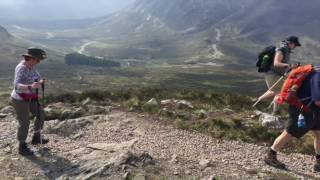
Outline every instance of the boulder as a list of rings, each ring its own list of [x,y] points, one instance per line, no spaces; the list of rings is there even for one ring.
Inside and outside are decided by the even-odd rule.
[[[65,136],[69,136],[73,134],[76,134],[78,131],[79,130],[90,124],[92,124],[95,119],[94,117],[89,116],[87,117],[83,117],[75,119],[71,119],[63,121],[57,121],[52,125],[50,125],[47,129],[48,133],[52,133],[61,135]]]
[[[6,114],[0,113],[0,118],[4,118],[8,116],[8,114]]]
[[[111,106],[100,106],[90,105],[88,106],[89,112],[91,115],[98,114],[107,114],[111,112],[112,108]]]
[[[175,112],[168,110],[170,109],[164,108],[162,110],[161,108],[160,114],[161,116],[170,117],[174,117],[175,116]]]
[[[118,143],[99,143],[91,144],[84,148],[80,148],[79,150],[74,150],[67,153],[72,156],[73,155],[77,155],[79,158],[77,164],[78,168],[68,174],[63,174],[63,177],[68,177],[71,179],[93,179],[98,178],[102,173],[109,172],[115,169],[123,169],[124,165],[126,167],[136,168],[143,167],[156,164],[156,161],[147,153],[135,154],[131,151],[134,144],[138,141],[134,139],[134,140],[126,142]],[[129,174],[125,175],[129,177]]]
[[[64,120],[65,119],[71,119],[80,117],[84,115],[86,113],[82,110],[84,109],[78,108],[74,108],[70,109],[67,109],[63,111],[62,111],[60,119]]]
[[[181,109],[193,109],[194,107],[191,102],[184,100],[180,100],[176,101],[176,108]]]
[[[189,112],[178,112],[177,115],[178,118],[184,120],[190,120],[192,118],[192,114]]]
[[[15,114],[15,109],[11,106],[7,106],[3,108],[0,110],[0,113],[5,114]]]
[[[81,105],[85,106],[91,103],[91,98],[87,97],[89,98],[87,98],[81,102]]]
[[[226,108],[222,110],[224,111],[223,112],[227,115],[231,115],[235,113],[234,112],[232,109]]]
[[[176,102],[172,99],[166,99],[168,100],[163,100],[159,103],[163,106],[170,107],[174,107],[175,103]]]
[[[272,128],[281,129],[283,128],[283,124],[280,122],[279,117],[266,113],[262,113],[259,118],[259,122],[260,122],[262,126],[268,127]]]
[[[159,112],[158,111],[160,107],[156,99],[154,98],[151,99],[146,103],[143,105],[142,109],[145,111],[153,113]]]
[[[209,116],[208,112],[202,109],[201,110],[197,110],[195,113],[198,117],[199,118],[207,118]]]
[[[135,96],[135,97],[130,98],[126,103],[130,110],[131,111],[133,111],[139,108],[141,102],[140,102],[139,98]]]
[[[201,159],[199,162],[199,164],[201,168],[202,169],[206,169],[207,167],[211,167],[213,164],[211,160],[207,159]]]

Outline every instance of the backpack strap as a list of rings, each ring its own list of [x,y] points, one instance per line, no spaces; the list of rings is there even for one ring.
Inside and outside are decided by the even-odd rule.
[[[286,59],[286,56],[288,52],[291,53],[291,51],[288,47],[284,46],[283,47],[277,48],[276,51],[278,50],[282,52],[283,56],[283,59],[282,60]]]

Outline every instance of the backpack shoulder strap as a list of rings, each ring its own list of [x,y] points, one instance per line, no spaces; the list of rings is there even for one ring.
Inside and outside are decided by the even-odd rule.
[[[285,59],[288,52],[291,52],[289,51],[291,50],[286,47],[279,47],[281,48],[277,48],[276,51],[278,50],[282,52],[283,56],[283,59]]]

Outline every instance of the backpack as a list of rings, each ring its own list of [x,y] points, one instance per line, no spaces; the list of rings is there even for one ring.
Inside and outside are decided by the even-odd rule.
[[[294,106],[299,109],[303,110],[304,112],[308,112],[310,111],[307,105],[303,104],[297,95],[297,92],[301,86],[306,77],[314,71],[313,65],[309,64],[308,65],[300,66],[294,69],[289,73],[288,77],[284,83],[280,92],[277,96],[276,101],[276,103],[281,105],[285,102],[286,102],[290,105]]]
[[[262,51],[258,53],[258,58],[256,63],[256,67],[258,67],[258,71],[259,73],[268,72],[270,69],[271,65],[273,62],[275,54],[276,47],[274,46],[267,46],[269,47],[265,47]]]
[[[256,62],[256,67],[258,67],[258,72],[260,73],[267,72],[269,71],[272,64],[273,64],[276,51],[276,46],[266,46],[262,51],[258,53],[258,58]],[[280,48],[280,49],[283,53],[284,57],[285,55],[286,49],[284,48]]]

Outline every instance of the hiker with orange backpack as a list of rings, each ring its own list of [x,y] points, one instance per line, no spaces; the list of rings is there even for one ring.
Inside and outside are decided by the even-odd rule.
[[[262,100],[274,97],[281,89],[283,82],[283,78],[286,73],[291,69],[298,66],[295,64],[290,64],[290,55],[293,49],[297,47],[301,46],[298,37],[294,36],[290,36],[281,42],[279,49],[274,46],[270,46],[266,48],[261,52],[259,54],[258,60],[256,66],[259,68],[258,71],[264,73],[266,84],[268,88],[268,91],[258,98],[254,106]],[[273,114],[277,114],[276,113],[278,109],[276,103],[274,103],[273,110]],[[275,98],[273,101],[275,102]]]
[[[289,118],[288,123],[286,128],[281,135],[276,138],[273,144],[268,151],[267,155],[264,160],[266,164],[278,168],[285,169],[286,167],[284,163],[280,162],[277,158],[277,154],[293,137],[300,138],[305,135],[308,131],[313,130],[315,137],[314,144],[316,160],[314,166],[314,171],[320,172],[320,66],[313,67],[312,65],[305,65],[292,70],[289,75],[287,79],[282,87],[281,92],[277,96],[277,103],[280,104],[287,102],[289,105]]]

